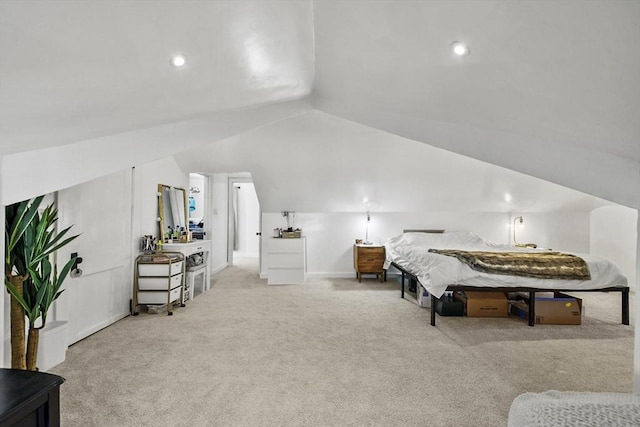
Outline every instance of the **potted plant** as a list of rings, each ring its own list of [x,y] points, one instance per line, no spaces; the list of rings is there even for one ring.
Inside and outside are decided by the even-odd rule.
[[[42,200],[41,196],[32,201],[25,201],[5,207],[5,284],[8,289],[14,289],[14,294],[23,295],[23,282],[29,278],[24,253],[23,236],[26,229],[38,213],[38,207]],[[12,295],[10,313],[11,332],[12,368],[17,369],[26,369],[25,346],[25,320],[24,309]]]
[[[48,312],[52,304],[62,293],[60,287],[75,262],[74,258],[70,259],[58,274],[57,264],[51,262],[51,256],[59,249],[79,236],[65,237],[71,226],[56,234],[57,210],[52,203],[39,214],[39,208],[43,196],[6,207],[5,230],[5,285],[11,295],[11,330],[12,368],[36,370],[38,341],[40,329],[45,327]],[[26,348],[25,347],[25,314],[29,321],[29,331]]]

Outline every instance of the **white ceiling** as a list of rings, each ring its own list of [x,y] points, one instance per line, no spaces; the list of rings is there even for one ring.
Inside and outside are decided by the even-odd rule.
[[[1,153],[10,153],[60,145],[178,121],[209,113],[297,98],[309,93],[313,75],[313,37],[311,4],[307,2],[134,0],[130,1],[101,0],[11,1],[1,0],[0,5],[0,126]],[[185,69],[174,69],[169,64],[171,56],[178,52],[186,53],[189,62]]]
[[[263,126],[249,132],[177,154],[176,160],[183,170],[218,172],[237,170],[249,171],[254,181],[263,212],[293,211],[302,212],[420,212],[431,211],[514,212],[589,211],[607,204],[604,200],[539,179],[412,140],[403,138],[317,111],[310,111],[291,118]]]
[[[347,115],[368,116],[380,115],[407,116],[438,123],[450,123],[536,138],[544,141],[606,152],[640,161],[640,1],[516,1],[440,0],[399,2],[389,1],[339,1],[321,0],[315,6],[316,74],[314,84],[314,97],[318,107]],[[471,55],[461,58],[452,56],[448,45],[455,40],[463,40],[470,46]],[[447,141],[432,140],[431,144],[444,145]]]
[[[341,1],[323,0],[315,3],[316,74],[313,89],[313,103],[320,110],[370,126],[526,173],[632,206],[640,206],[640,2],[567,0],[549,1],[455,1],[441,0],[397,2],[391,1]],[[448,47],[454,39],[469,43],[471,54],[462,58],[454,58]]]
[[[246,1],[152,0],[138,1],[0,0],[0,153],[3,167],[2,186],[8,186],[7,172],[32,149],[49,155],[51,147],[84,147],[83,168],[106,173],[144,160],[139,156],[127,157],[124,140],[153,161],[155,143],[161,139],[164,153],[179,153],[198,145],[211,156],[198,158],[199,172],[220,171],[216,141],[229,137],[228,132],[211,131],[209,139],[203,132],[224,128],[231,113],[237,133],[293,116],[279,112],[277,104],[309,96],[314,108],[328,114],[308,114],[294,122],[305,123],[306,134],[289,124],[250,133],[254,136],[265,135],[264,148],[286,148],[289,159],[299,163],[309,162],[307,142],[332,133],[341,117],[387,133],[348,126],[350,138],[334,136],[345,144],[356,138],[359,144],[393,144],[398,149],[409,146],[388,135],[393,134],[469,156],[636,208],[640,207],[640,2],[635,0],[593,0],[521,1],[489,0],[343,1],[321,0]],[[304,175],[308,185],[340,188],[359,178],[350,164],[314,162]],[[298,184],[268,172],[256,175],[256,189],[280,194],[283,205]],[[472,55],[453,59],[448,49],[452,40],[468,41]],[[185,69],[172,69],[167,63],[174,52],[186,52],[189,62]],[[237,167],[246,171],[261,158],[249,151]],[[384,148],[384,158],[374,160],[378,166],[404,154]],[[249,114],[245,126],[235,122],[247,111],[260,107],[261,121]],[[92,152],[92,145],[117,148],[105,168],[105,150]],[[539,195],[538,180],[532,179],[519,191]],[[485,175],[489,187],[511,179],[506,176]],[[66,172],[67,164],[47,165],[49,175]],[[445,201],[452,187],[442,186],[436,198]],[[406,171],[391,180],[401,184],[412,178]],[[423,152],[419,160],[427,167],[438,166]],[[380,177],[371,176],[369,183],[383,185]],[[319,121],[314,125],[304,122],[311,117]],[[75,179],[87,180],[86,172]]]

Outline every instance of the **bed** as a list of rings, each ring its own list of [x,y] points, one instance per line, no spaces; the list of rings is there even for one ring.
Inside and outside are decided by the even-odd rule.
[[[471,232],[444,232],[440,230],[427,230],[423,232],[415,230],[406,230],[403,234],[388,239],[385,245],[385,271],[393,266],[402,273],[401,295],[404,299],[405,285],[405,278],[417,282],[431,294],[433,308],[435,303],[446,291],[467,290],[481,291],[526,292],[529,297],[529,326],[535,326],[535,292],[567,292],[622,292],[622,324],[629,325],[629,289],[626,278],[612,262],[587,254],[565,254],[542,249],[522,248],[491,242]],[[505,271],[509,264],[498,272],[477,270],[478,265],[468,264],[460,260],[468,253],[485,253],[490,256],[505,257],[503,256],[542,258],[549,257],[551,253],[582,261],[587,270],[586,277],[583,271],[575,271],[576,275],[561,276],[538,274],[528,275],[518,271]],[[431,324],[435,326],[436,311],[431,309]],[[555,271],[563,271],[564,267],[560,266]],[[451,253],[452,249],[463,253]]]

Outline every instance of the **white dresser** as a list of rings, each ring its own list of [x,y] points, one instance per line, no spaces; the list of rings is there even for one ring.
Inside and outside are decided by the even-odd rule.
[[[293,284],[301,284],[305,283],[306,277],[306,237],[300,238],[270,238],[267,245],[267,261],[268,285]]]

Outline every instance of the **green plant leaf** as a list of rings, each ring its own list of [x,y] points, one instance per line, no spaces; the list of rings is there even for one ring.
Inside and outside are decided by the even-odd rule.
[[[29,263],[33,265],[37,264],[59,249],[76,239],[80,235],[75,235],[62,240],[71,228],[71,226],[66,228],[57,234],[54,226],[57,221],[57,216],[58,210],[53,207],[52,203],[45,208],[39,220],[33,222],[36,223],[35,229],[32,229],[34,239],[32,243],[33,250],[29,257]]]
[[[43,255],[47,256],[51,254],[61,248],[65,246],[72,241],[80,236],[78,235],[71,236],[61,242],[57,242],[70,230],[71,226],[62,231],[51,240],[48,244],[43,247]]]
[[[5,214],[13,215],[12,217],[6,218],[6,221],[11,221],[8,234],[9,250],[13,249],[14,245],[21,237],[25,230],[37,214],[40,203],[42,200],[43,196],[40,196],[32,201],[24,201],[19,203],[16,210],[6,211]]]
[[[22,295],[19,294],[17,288],[8,280],[6,276],[4,282],[9,292],[23,308],[26,311],[30,310],[30,306],[27,304]]]
[[[66,263],[58,275],[57,265],[53,265],[53,275],[47,286],[47,298],[43,299],[40,304],[42,315],[42,326],[45,326],[47,314],[51,305],[63,292],[59,290],[74,264],[76,257],[73,257]]]
[[[22,239],[24,232],[38,215],[38,208],[44,196],[40,196],[32,200],[24,201],[5,207],[5,275],[10,275],[12,270],[16,264],[16,260],[22,256],[23,251],[15,251],[16,247]]]
[[[75,258],[69,260],[58,275],[57,265],[51,263],[50,256],[80,235],[68,236],[70,226],[57,233],[56,226],[58,219],[58,211],[53,204],[48,205],[38,214],[43,195],[29,201],[25,201],[6,207],[5,216],[5,286],[23,308],[32,328],[40,318],[42,323],[40,327],[44,327],[48,312],[52,304],[63,292],[60,288],[75,262]],[[23,295],[18,295],[17,290],[7,278],[14,269],[27,278],[23,283]]]

